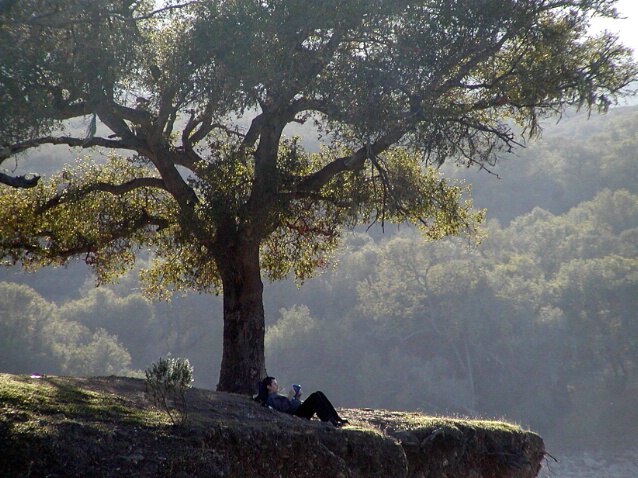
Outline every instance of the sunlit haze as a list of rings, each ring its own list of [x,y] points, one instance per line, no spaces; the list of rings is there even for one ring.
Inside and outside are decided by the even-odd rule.
[[[617,20],[596,20],[591,27],[595,30],[609,30],[610,32],[617,33],[622,43],[634,50],[634,56],[638,50],[638,19],[638,1],[634,0],[621,0],[615,5],[622,18]]]

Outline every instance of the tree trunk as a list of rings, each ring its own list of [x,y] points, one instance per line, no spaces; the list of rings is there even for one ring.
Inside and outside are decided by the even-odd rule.
[[[256,392],[259,380],[265,376],[265,353],[264,349],[265,331],[265,316],[263,304],[263,285],[260,272],[258,243],[241,241],[218,262],[221,271],[223,286],[223,313],[224,317],[223,352],[219,381],[217,391],[245,394],[252,394]]]

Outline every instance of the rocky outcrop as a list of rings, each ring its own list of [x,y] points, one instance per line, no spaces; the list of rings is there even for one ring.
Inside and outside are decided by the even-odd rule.
[[[420,414],[356,409],[340,410],[351,424],[339,429],[315,420],[309,421],[279,413],[259,405],[246,397],[195,389],[188,393],[188,420],[186,426],[172,426],[161,411],[155,409],[144,392],[144,380],[113,377],[88,379],[51,377],[37,379],[0,374],[0,448],[4,451],[0,464],[0,476],[32,476],[71,477],[80,476],[197,478],[202,477],[315,477],[356,478],[381,477],[446,478],[459,477],[484,478],[535,478],[545,454],[542,439],[537,435],[506,423],[432,418]]]

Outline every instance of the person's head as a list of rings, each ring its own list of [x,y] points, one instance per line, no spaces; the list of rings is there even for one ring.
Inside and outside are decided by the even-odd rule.
[[[278,390],[278,385],[275,377],[269,377],[271,376],[265,378],[260,382],[257,400],[265,404],[267,401],[269,393],[276,393]]]
[[[277,393],[279,390],[279,386],[277,381],[275,377],[266,377],[264,380],[264,385],[265,387],[268,391],[268,393]]]

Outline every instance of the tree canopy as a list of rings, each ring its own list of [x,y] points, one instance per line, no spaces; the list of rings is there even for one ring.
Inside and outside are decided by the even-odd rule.
[[[0,54],[0,166],[40,145],[65,145],[76,149],[103,148],[110,150],[106,163],[81,159],[50,181],[0,171],[0,245],[4,259],[36,267],[82,256],[103,282],[130,268],[138,248],[151,248],[158,260],[145,274],[150,291],[162,295],[169,289],[192,288],[203,291],[223,291],[225,329],[220,390],[248,392],[265,372],[262,271],[269,279],[281,279],[292,271],[302,280],[323,264],[338,240],[340,228],[362,222],[411,221],[433,239],[474,230],[481,218],[463,198],[464,191],[423,166],[453,159],[465,165],[488,167],[523,140],[516,133],[537,134],[540,119],[574,105],[604,112],[626,89],[638,72],[629,52],[609,33],[586,37],[588,22],[595,16],[614,16],[614,0],[457,0],[347,1],[249,0],[170,2],[154,12],[154,1],[117,0],[98,2],[10,2],[0,10],[0,42],[5,45]],[[327,144],[322,151],[310,154],[297,139],[284,137],[288,125],[315,121]],[[88,124],[81,135],[71,128],[72,120],[81,118]]]

